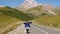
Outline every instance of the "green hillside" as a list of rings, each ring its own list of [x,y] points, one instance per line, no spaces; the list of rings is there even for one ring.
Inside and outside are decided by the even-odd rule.
[[[37,21],[39,25],[43,24],[43,25],[55,27],[60,28],[60,15],[56,15],[58,16],[53,16],[41,17],[35,20],[36,21]]]
[[[0,27],[4,26],[11,23],[15,23],[21,20],[14,18],[13,18],[3,14],[3,13],[0,12]]]
[[[0,7],[0,26],[4,25],[5,24],[12,23],[10,22],[15,22],[20,20],[25,21],[32,20],[33,18],[34,17],[27,15],[29,14],[25,14],[22,12],[17,10],[7,6],[5,7]]]
[[[34,17],[24,13],[21,11],[19,11],[16,9],[6,6],[7,7],[0,7],[0,32],[6,34],[4,33],[6,33],[11,30],[12,30],[18,26],[19,24],[20,26],[20,22],[18,25],[17,22],[23,21],[27,21],[35,19],[34,18]],[[3,29],[4,27],[5,29]],[[13,26],[10,26],[11,25]],[[7,27],[7,26],[8,26],[9,27]],[[3,32],[1,32],[1,31],[2,31]],[[5,28],[5,27],[6,27],[6,28]]]
[[[21,20],[5,15],[3,13],[0,12],[0,34],[3,34],[3,33],[5,34],[7,32],[13,29],[18,26],[17,25],[19,25],[19,24],[16,24],[17,22],[20,22]],[[13,25],[13,26],[10,25]],[[7,27],[7,26],[9,26]],[[11,26],[11,27],[10,26]],[[13,27],[14,26],[14,27]]]
[[[23,20],[24,21],[32,20],[33,18],[34,17],[27,15],[29,14],[25,14],[21,11],[19,11],[15,9],[13,9],[9,7],[3,7],[5,8],[1,8],[0,12],[1,12],[5,15],[11,16],[11,17]]]

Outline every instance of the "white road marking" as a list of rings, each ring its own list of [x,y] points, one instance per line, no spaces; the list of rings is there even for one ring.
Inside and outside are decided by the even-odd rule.
[[[50,29],[58,31],[60,31],[60,29],[56,28],[52,27],[54,28],[51,27],[40,25],[37,26],[40,26]],[[34,24],[36,25],[38,24]]]
[[[45,31],[44,31],[37,27],[33,25],[32,24],[33,27],[42,32],[46,34],[50,34],[48,33]]]

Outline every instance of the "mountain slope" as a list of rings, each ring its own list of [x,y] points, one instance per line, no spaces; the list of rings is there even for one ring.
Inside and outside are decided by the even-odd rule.
[[[52,11],[56,12],[59,16],[60,14],[60,7],[57,7],[52,10]]]
[[[21,20],[14,18],[13,18],[3,14],[3,13],[0,12],[0,28],[7,24],[14,23],[15,21],[15,23]]]
[[[32,20],[33,18],[33,17],[23,13],[22,11],[19,11],[15,9],[8,7],[3,7],[5,8],[1,8],[0,12],[1,12],[5,15],[11,16],[11,17],[23,20],[24,21]]]
[[[29,17],[29,15],[24,13],[21,11],[19,11],[13,8],[7,6],[5,7],[0,7],[0,34],[4,34],[11,30],[15,29],[15,28],[22,23],[19,21],[28,21],[33,19],[35,18],[30,15]]]
[[[32,15],[39,17],[39,16],[43,16],[43,13],[44,15],[50,15],[51,16],[53,15],[52,13],[54,13],[53,11],[50,12],[50,11],[47,10],[46,9],[52,10],[46,7],[45,7],[46,9],[43,8],[44,7],[44,5],[40,5],[36,7],[31,8],[31,9],[27,10],[27,13],[31,13]],[[52,13],[51,13],[52,12]]]
[[[58,16],[51,16],[41,17],[34,20],[37,22],[37,24],[42,25],[53,27],[60,28],[60,15],[56,15]]]

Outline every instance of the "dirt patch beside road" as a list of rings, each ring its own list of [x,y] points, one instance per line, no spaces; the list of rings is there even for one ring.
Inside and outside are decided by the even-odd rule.
[[[7,33],[8,34],[25,34],[24,31],[24,25],[23,24],[19,26],[15,29]]]

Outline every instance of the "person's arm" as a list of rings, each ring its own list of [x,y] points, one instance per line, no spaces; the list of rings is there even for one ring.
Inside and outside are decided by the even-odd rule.
[[[24,22],[23,24],[25,24]]]
[[[32,22],[29,23],[32,24]]]

